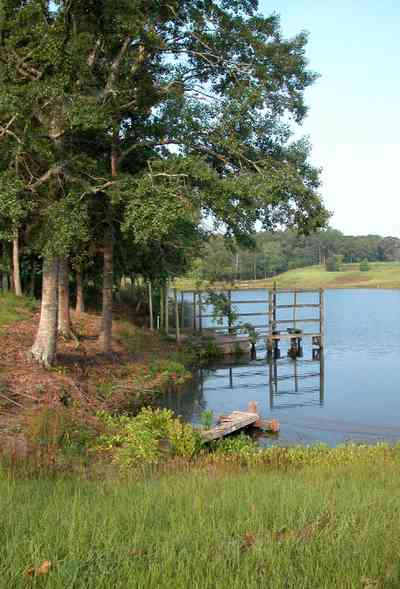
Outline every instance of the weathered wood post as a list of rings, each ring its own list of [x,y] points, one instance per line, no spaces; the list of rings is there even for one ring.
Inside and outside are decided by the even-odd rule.
[[[232,293],[230,289],[228,292],[229,307],[228,324],[228,334],[231,335],[232,335],[232,320],[231,316],[232,310]]]
[[[325,321],[324,316],[324,290],[320,288],[319,295],[320,317],[320,346],[321,350],[323,350],[325,345],[324,338],[324,325]],[[322,356],[322,351],[321,354]]]
[[[268,357],[272,357],[273,350],[272,329],[272,295],[270,290],[268,290],[268,326],[267,347],[267,351]]]
[[[165,288],[165,331],[168,336],[169,330],[169,294],[170,282],[168,278],[167,284]]]
[[[272,312],[273,313],[272,332],[273,336],[277,336],[278,332],[276,328],[277,324],[277,284],[278,283],[274,282],[273,287],[273,302],[272,307],[273,305]],[[273,340],[273,351],[275,358],[280,358],[279,338],[275,337]]]
[[[179,306],[178,301],[177,290],[178,289],[174,288],[174,299],[175,317],[175,321],[176,341],[179,342],[180,340],[180,335],[179,314]]]
[[[183,330],[184,327],[185,314],[184,299],[184,293],[185,292],[181,291],[181,302],[180,300],[181,306],[181,320],[180,325]]]
[[[153,308],[152,287],[152,284],[150,280],[148,283],[148,292],[149,306],[150,326],[150,330],[154,332],[154,327]]]
[[[296,315],[297,297],[297,292],[295,289],[294,293],[294,297],[293,314],[293,326],[295,330],[296,328]]]
[[[325,360],[323,350],[321,350],[319,361],[320,361],[320,405],[324,405],[325,380]]]
[[[164,329],[164,320],[165,302],[164,287],[160,286],[159,290],[160,306],[160,319],[159,328],[162,332]]]
[[[193,291],[193,328],[195,332],[197,328],[197,314],[196,297],[196,293],[197,292]]]
[[[199,307],[199,330],[201,333],[203,328],[202,323],[202,292],[200,291],[198,295]]]

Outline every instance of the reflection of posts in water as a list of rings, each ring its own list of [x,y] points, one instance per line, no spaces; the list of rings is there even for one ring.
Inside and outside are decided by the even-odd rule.
[[[283,397],[293,395],[302,395],[308,393],[314,393],[319,394],[319,399],[311,400],[311,404],[318,404],[323,405],[325,398],[325,362],[323,350],[319,350],[319,358],[312,358],[319,363],[319,372],[303,374],[299,372],[299,367],[302,361],[295,358],[291,363],[284,362],[282,365],[277,359],[272,356],[268,357],[269,375],[269,404],[270,410],[274,409],[276,396]],[[308,378],[319,378],[318,385],[307,388],[309,389],[301,390],[300,381]],[[293,382],[293,387],[288,386],[288,390],[280,391],[278,383],[281,381],[288,383]],[[292,370],[291,374],[284,374],[279,377],[279,366],[285,366]],[[297,403],[298,406],[310,404],[308,400]],[[281,407],[285,407],[284,403]]]
[[[233,371],[231,366],[229,369],[229,384],[230,388],[233,388]]]
[[[320,352],[320,359],[319,357],[320,363],[320,405],[324,405],[325,395],[325,358],[323,349],[321,349]]]
[[[200,368],[200,385],[201,397],[205,396],[204,395],[204,373],[203,368]]]
[[[298,363],[296,358],[294,361],[294,378],[295,390],[296,394],[299,390],[298,381]]]
[[[271,355],[269,358],[269,399],[270,409],[273,409],[274,395],[278,392],[277,387],[278,378],[277,363],[277,359]]]

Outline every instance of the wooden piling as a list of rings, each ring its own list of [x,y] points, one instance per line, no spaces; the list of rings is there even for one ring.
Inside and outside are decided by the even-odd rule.
[[[179,342],[180,340],[180,335],[179,314],[179,306],[178,301],[177,290],[178,289],[174,288],[174,299],[175,319],[175,323],[176,341]]]
[[[194,290],[193,295],[193,328],[195,332],[197,328],[197,317],[196,298],[196,293]]]
[[[320,317],[319,326],[320,324],[320,346],[323,350],[325,344],[324,339],[324,325],[325,321],[324,312],[324,293],[323,289],[320,289],[319,294]]]
[[[180,304],[181,302],[181,316],[180,325],[181,329],[183,329],[185,324],[185,308],[184,293],[185,292],[181,291],[181,299]]]
[[[231,317],[232,307],[232,292],[230,289],[228,292],[229,306],[228,325],[228,332],[230,336],[232,333],[232,321]]]
[[[164,329],[164,319],[165,305],[165,301],[164,286],[161,286],[159,290],[160,300],[160,320],[159,327],[162,332]]]
[[[272,291],[268,290],[268,327],[267,348],[267,352],[269,357],[272,357],[273,348],[272,331],[272,297],[271,292]]]
[[[198,295],[199,309],[199,330],[201,333],[203,328],[202,323],[202,292],[200,291]]]
[[[170,284],[168,278],[167,284],[165,288],[165,303],[164,301],[165,307],[165,331],[168,336],[169,330],[169,288]]]
[[[150,280],[148,283],[148,292],[149,306],[150,326],[150,330],[154,332],[154,326],[153,309],[153,305],[152,288],[152,284]]]

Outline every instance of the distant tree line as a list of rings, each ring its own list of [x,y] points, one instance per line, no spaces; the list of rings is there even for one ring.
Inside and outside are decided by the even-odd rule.
[[[400,261],[400,239],[395,237],[383,237],[378,235],[350,236],[331,228],[307,236],[298,234],[291,230],[272,232],[260,232],[254,235],[254,243],[252,247],[239,247],[221,236],[214,236],[205,244],[199,257],[194,261],[190,274],[192,278],[208,280],[236,280],[265,279],[291,269],[313,265],[326,265],[338,255],[342,263],[360,263],[364,261]]]

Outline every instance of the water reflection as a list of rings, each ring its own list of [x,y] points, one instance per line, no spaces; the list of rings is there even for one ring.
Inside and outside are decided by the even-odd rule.
[[[306,360],[304,359],[294,359],[290,361],[270,359],[268,363],[269,365],[269,407],[271,411],[275,410],[309,406],[310,405],[324,405],[324,394],[325,390],[324,375],[324,355],[322,352],[317,359]]]
[[[199,423],[203,409],[211,409],[215,416],[228,413],[236,409],[245,410],[249,401],[256,400],[264,418],[276,417],[281,423],[280,441],[284,443],[324,441],[332,445],[348,440],[363,441],[376,441],[380,439],[395,441],[400,438],[400,372],[398,368],[400,356],[400,291],[368,290],[338,290],[326,292],[326,338],[325,355],[320,361],[312,362],[312,343],[304,343],[303,358],[297,360],[287,359],[287,347],[281,342],[281,358],[270,364],[266,356],[265,338],[261,335],[257,344],[257,359],[236,363],[230,362],[196,372],[193,381],[177,395],[171,395],[165,404],[192,423]],[[236,292],[233,298],[244,301],[265,298],[265,291]],[[255,309],[254,304],[247,309],[243,304],[243,311],[251,313]],[[250,317],[249,321],[256,322],[260,317]],[[309,302],[305,296],[303,302]]]
[[[191,382],[178,393],[170,393],[162,400],[162,405],[170,408],[184,419],[193,423],[200,423],[202,411],[210,408],[210,399],[213,399],[212,406],[215,417],[230,412],[234,409],[245,410],[250,400],[257,400],[262,415],[266,415],[268,411],[272,412],[297,407],[324,404],[324,357],[322,353],[319,359],[269,359],[265,358],[245,363],[226,363],[206,368],[201,368],[195,371]]]

